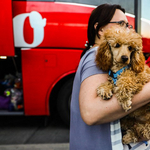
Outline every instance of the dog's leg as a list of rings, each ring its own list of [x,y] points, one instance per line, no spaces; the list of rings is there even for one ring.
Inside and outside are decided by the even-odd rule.
[[[107,82],[101,84],[97,89],[97,94],[98,96],[104,98],[102,99],[107,100],[110,99],[113,95],[113,91],[112,93],[113,89],[112,91],[113,87],[113,84],[111,82],[107,81]]]
[[[122,107],[126,112],[130,110],[132,108],[131,104],[132,106],[132,98],[127,97],[129,98],[125,100],[124,98],[124,100],[122,99],[120,100],[118,99]]]
[[[129,91],[128,87],[124,87],[124,86],[123,84],[120,88],[120,86],[115,88],[114,93],[116,93],[116,96],[118,101],[124,110],[127,111],[131,109],[132,99],[133,95],[132,95],[131,91]]]
[[[119,79],[117,81],[116,85],[114,89],[114,93],[115,93],[118,100],[118,101],[124,110],[127,111],[131,109],[132,99],[136,92],[138,87],[137,88],[136,84],[133,79],[134,76],[131,76],[132,74],[130,76],[125,72],[124,74],[120,75]]]

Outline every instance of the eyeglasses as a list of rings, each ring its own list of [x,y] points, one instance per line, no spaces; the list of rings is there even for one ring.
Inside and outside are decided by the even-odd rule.
[[[111,23],[116,23],[123,27],[124,26],[127,28],[132,29],[133,27],[134,26],[130,25],[124,21],[117,21],[119,22],[115,21],[117,22],[108,22]]]

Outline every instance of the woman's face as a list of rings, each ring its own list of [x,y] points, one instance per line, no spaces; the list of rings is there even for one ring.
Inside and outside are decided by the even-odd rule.
[[[126,23],[128,23],[128,21],[125,15],[120,9],[116,9],[116,10],[113,17],[110,22],[114,22],[123,21]],[[121,25],[117,24],[119,23],[108,23],[107,25],[101,28],[98,32],[99,36],[103,35],[103,32],[107,29],[112,26],[116,26],[116,28]],[[97,43],[97,45],[100,41],[100,40],[97,36],[97,34],[95,38],[95,43]],[[98,24],[95,24],[95,30],[97,25]],[[126,25],[125,23],[124,26]],[[128,31],[128,28],[127,29]]]
[[[116,9],[116,10],[113,17],[110,22],[114,22],[123,21],[126,23],[128,23],[128,21],[125,15],[120,9]],[[108,23],[107,25],[102,28],[103,29],[102,32],[109,28],[110,27],[116,25],[116,27],[120,24],[114,23]],[[103,33],[99,33],[100,35]],[[99,32],[101,32],[100,30]]]

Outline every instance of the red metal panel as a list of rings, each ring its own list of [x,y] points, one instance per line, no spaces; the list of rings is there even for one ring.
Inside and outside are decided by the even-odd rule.
[[[71,71],[75,71],[77,68],[80,57],[82,51],[80,50],[66,49],[32,49],[28,50],[22,50],[22,67],[23,87],[24,99],[25,115],[47,115],[49,114],[48,105],[47,97],[46,97],[49,92],[49,90],[54,83],[62,76],[65,74],[69,73]]]
[[[14,47],[13,34],[13,30],[12,13],[12,0],[4,0],[0,1],[0,21],[1,19],[0,28],[0,56],[14,56]]]
[[[77,48],[84,49],[84,45],[87,39],[87,25],[89,17],[91,12],[95,7],[80,5],[69,4],[56,2],[37,2],[13,1],[13,8],[14,22],[18,22],[16,18],[22,18],[22,22],[17,25],[15,33],[18,32],[18,29],[21,27],[23,31],[19,31],[20,33],[17,34],[17,40],[15,41],[19,41],[19,43],[15,42],[17,47],[55,47],[60,48],[58,47],[71,48]],[[127,16],[128,19],[130,24],[134,25],[134,17],[132,16]],[[31,44],[35,42],[33,41],[38,41],[37,38],[43,36],[43,39],[40,39],[41,41],[34,44]],[[39,35],[36,32],[35,28],[37,28],[41,30],[43,29]],[[38,21],[32,25],[32,20],[33,18],[35,22],[37,18]],[[22,41],[19,40],[22,39]]]
[[[13,1],[13,9],[14,21],[16,24],[16,29],[15,33],[19,31],[18,35],[17,36],[15,44],[18,47],[57,47],[76,48],[80,48],[84,49],[84,45],[87,39],[87,25],[89,16],[94,7],[90,7],[80,6],[68,4],[53,2],[34,2],[28,1],[30,2]],[[32,45],[31,43],[34,43],[35,39],[39,37],[42,37],[41,33],[36,33],[36,32],[35,28],[37,28],[41,30],[43,29],[44,30],[40,32],[43,32],[44,36],[41,42]],[[32,25],[32,21],[34,18],[34,25]],[[22,23],[20,23],[20,18],[22,18]],[[23,30],[24,31],[21,30],[20,32],[20,25]],[[38,20],[36,23],[36,19]],[[32,27],[35,25],[36,27]],[[19,41],[19,43],[16,42]],[[37,32],[39,31],[38,29]]]
[[[143,52],[146,53],[150,53],[150,38],[142,38],[143,42]]]
[[[77,49],[84,49],[84,45],[87,38],[87,27],[88,19],[93,7],[89,7],[72,5],[60,3],[50,2],[40,2],[22,1],[13,1],[13,11],[14,19],[13,17],[14,24],[15,34],[18,40],[21,40],[15,46],[22,47],[37,47],[34,49],[22,50],[22,65],[23,87],[24,98],[25,114],[28,115],[49,115],[48,106],[48,98],[50,91],[49,91],[56,81],[64,75],[70,72],[74,72],[78,65],[80,58],[81,50],[74,50]],[[134,18],[130,18],[129,22],[133,25]],[[35,37],[35,30],[40,31],[36,29],[41,29],[41,33],[37,32]],[[43,36],[43,40],[37,38]],[[40,21],[36,21],[37,18]],[[20,30],[22,32],[16,32]],[[34,41],[36,41],[34,46]],[[55,47],[56,49],[52,49]],[[43,33],[43,35],[40,34]]]

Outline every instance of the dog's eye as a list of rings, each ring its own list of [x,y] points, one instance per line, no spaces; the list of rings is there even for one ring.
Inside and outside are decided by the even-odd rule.
[[[120,44],[118,42],[115,46],[115,48],[119,48],[120,46]]]
[[[132,48],[130,45],[128,48],[131,52]]]

